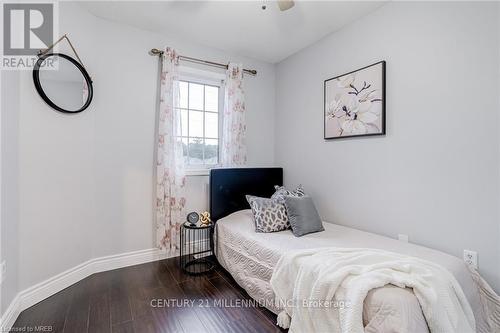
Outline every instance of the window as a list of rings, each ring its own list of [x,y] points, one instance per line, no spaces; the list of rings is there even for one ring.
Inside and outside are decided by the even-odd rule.
[[[219,111],[222,104],[221,99],[221,86],[198,81],[179,80],[179,103],[178,107],[181,113],[181,136],[185,161],[185,165],[190,169],[206,169],[215,166],[219,163],[219,134],[220,122]]]

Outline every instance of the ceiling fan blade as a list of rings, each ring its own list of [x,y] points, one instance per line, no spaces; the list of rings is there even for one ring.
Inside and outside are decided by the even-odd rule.
[[[293,7],[294,7],[295,4],[293,0],[278,0],[277,2],[279,7],[281,11],[285,11]]]

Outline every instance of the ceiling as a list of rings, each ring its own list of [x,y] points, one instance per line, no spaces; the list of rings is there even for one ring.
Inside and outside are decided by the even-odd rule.
[[[272,63],[278,62],[316,41],[382,6],[386,2],[380,1],[296,1],[295,7],[285,12],[279,11],[277,4],[273,1],[159,1],[155,2],[145,1],[87,1],[80,4],[98,17],[131,25],[146,30],[162,33],[168,36],[176,36],[198,44]],[[268,9],[262,10],[262,5],[266,5]]]

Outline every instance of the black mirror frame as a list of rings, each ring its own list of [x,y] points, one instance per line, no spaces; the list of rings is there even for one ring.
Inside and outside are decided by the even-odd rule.
[[[93,90],[92,81],[88,73],[82,65],[77,61],[71,57],[65,54],[57,53],[50,53],[39,56],[39,57],[33,69],[33,78],[36,90],[43,100],[50,106],[54,109],[60,112],[64,113],[68,113],[72,114],[81,112],[88,108],[93,98]],[[87,100],[83,106],[79,109],[74,111],[65,110],[54,103],[45,93],[40,83],[39,70],[41,65],[47,58],[53,56],[58,56],[63,58],[69,61],[77,67],[80,71],[84,77],[86,81],[88,89],[88,95]]]

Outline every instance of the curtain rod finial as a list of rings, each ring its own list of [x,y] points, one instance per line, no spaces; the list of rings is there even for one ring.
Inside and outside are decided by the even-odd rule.
[[[156,48],[152,48],[154,49],[151,49],[149,53],[150,55],[159,56],[163,54],[163,51],[160,50]]]

